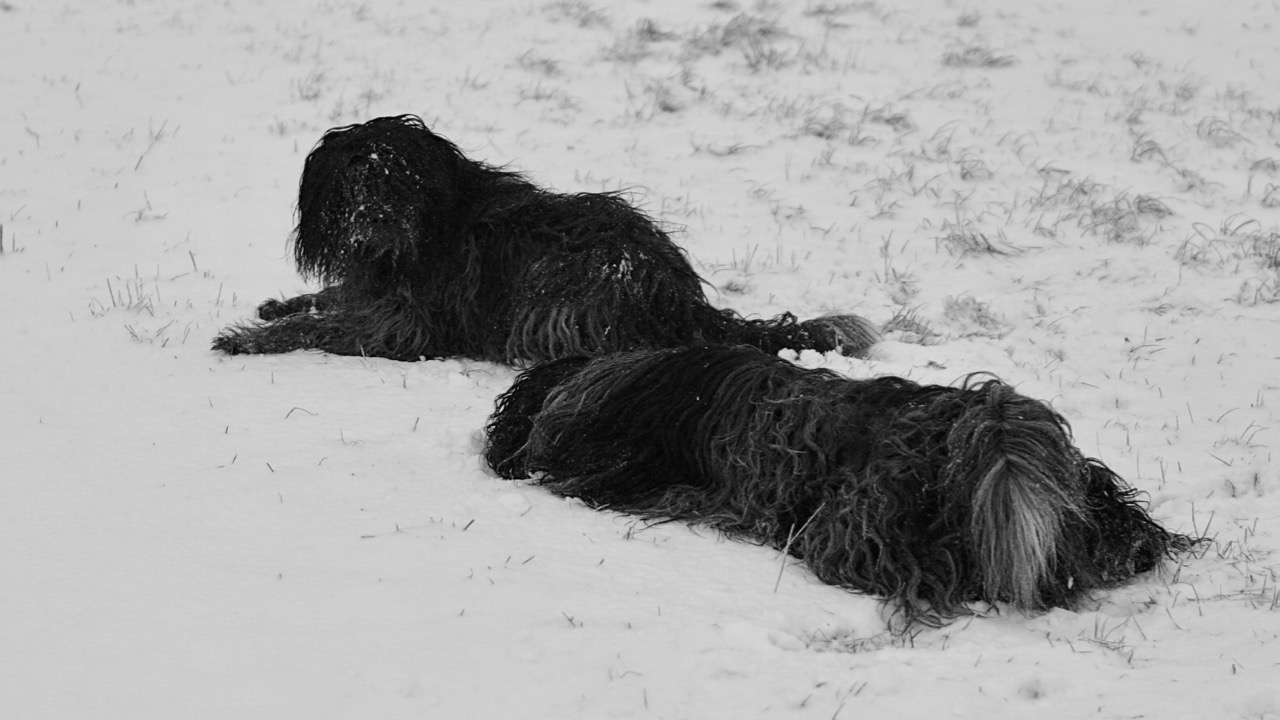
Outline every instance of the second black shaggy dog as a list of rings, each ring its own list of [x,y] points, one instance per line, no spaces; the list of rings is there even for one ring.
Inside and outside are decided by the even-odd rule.
[[[513,363],[705,342],[751,344],[771,353],[786,347],[861,354],[878,339],[875,329],[859,316],[827,316],[799,323],[790,313],[770,320],[750,320],[711,305],[685,255],[651,219],[614,194],[557,194],[534,186],[521,176],[473,161],[413,116],[398,116],[330,130],[306,159],[301,181],[293,243],[299,270],[322,281],[323,290],[283,301],[268,300],[259,307],[259,323],[228,328],[214,341],[214,348],[229,353],[276,353],[302,349],[413,360],[423,357],[464,356]]]
[[[1066,421],[1044,403],[1020,395],[998,380],[968,381],[961,387],[924,386],[896,377],[854,381],[823,370],[808,370],[749,348],[699,347],[623,354],[595,359],[568,358],[529,369],[499,401],[487,429],[486,462],[504,478],[531,478],[558,494],[580,498],[594,506],[656,519],[682,519],[710,525],[731,536],[771,545],[802,559],[824,582],[885,597],[907,621],[937,624],[967,611],[970,602],[1007,603],[1024,610],[1074,606],[1094,591],[1126,581],[1193,543],[1157,525],[1113,471],[1074,448]]]

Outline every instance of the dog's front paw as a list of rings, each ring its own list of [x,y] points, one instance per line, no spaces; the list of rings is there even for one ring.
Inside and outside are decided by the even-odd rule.
[[[250,334],[239,328],[228,328],[218,335],[212,343],[212,350],[230,355],[245,354],[253,354],[261,352],[257,347]]]
[[[257,309],[258,316],[261,320],[268,321],[277,319],[297,312],[290,307],[288,303],[274,298],[269,298],[260,304]]]
[[[828,315],[808,320],[801,324],[816,337],[830,343],[833,349],[839,350],[843,355],[853,357],[865,357],[871,348],[881,340],[880,330],[870,321],[858,315]]]

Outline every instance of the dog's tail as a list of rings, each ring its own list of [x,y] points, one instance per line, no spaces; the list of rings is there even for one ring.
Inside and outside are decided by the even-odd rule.
[[[713,343],[753,345],[771,356],[784,349],[802,350],[811,349],[821,352],[837,351],[846,356],[865,357],[873,346],[882,339],[879,329],[870,321],[857,315],[828,315],[801,321],[789,312],[767,319],[746,319],[731,310],[714,308],[708,305],[703,309],[699,328],[702,339]]]
[[[1075,551],[1066,547],[1072,526],[1084,510],[1083,459],[1072,444],[1066,421],[1046,404],[1017,394],[1009,386],[994,380],[974,386],[976,402],[961,415],[947,437],[949,461],[944,473],[947,484],[957,492],[949,493],[949,502],[970,502],[968,540],[983,598],[1004,601],[1025,609],[1042,609],[1072,594],[1070,577],[1063,588],[1060,559],[1074,556]]]

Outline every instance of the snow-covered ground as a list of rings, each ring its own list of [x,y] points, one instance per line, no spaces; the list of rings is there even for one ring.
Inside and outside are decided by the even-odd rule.
[[[264,0],[0,0],[0,225],[0,716],[7,718],[599,718],[1280,717],[1280,477],[1271,450],[1280,440],[1280,7],[1276,1],[816,2],[773,3]],[[986,369],[1051,402],[1073,422],[1079,444],[1150,494],[1154,515],[1173,528],[1214,538],[1201,554],[1100,597],[1096,608],[1028,617],[1007,613],[891,636],[875,600],[826,587],[776,553],[674,523],[650,528],[487,475],[478,460],[479,430],[513,370],[463,359],[410,363],[308,354],[226,358],[207,349],[220,327],[249,317],[261,299],[304,290],[285,247],[302,159],[325,128],[410,111],[477,158],[514,167],[561,191],[623,189],[673,228],[722,304],[753,314],[859,312],[892,329],[870,362],[806,354],[797,359],[860,377],[890,373],[940,383]]]

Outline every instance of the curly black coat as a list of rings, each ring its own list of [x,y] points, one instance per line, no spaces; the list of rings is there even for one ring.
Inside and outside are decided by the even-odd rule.
[[[997,379],[969,377],[960,387],[921,385],[894,376],[855,381],[824,370],[809,370],[747,347],[694,347],[555,361],[527,370],[501,398],[487,428],[486,462],[503,478],[530,478],[558,494],[581,498],[593,506],[655,519],[679,519],[710,525],[732,536],[780,548],[803,560],[824,582],[882,596],[910,623],[938,624],[968,611],[971,602],[1006,603],[1023,610],[1073,606],[1096,590],[1122,583],[1192,545],[1191,539],[1167,531],[1149,516],[1133,490],[1101,462],[1083,456],[1072,444],[1068,423],[1045,403],[1022,396]]]
[[[710,304],[686,256],[654,221],[613,193],[558,194],[536,187],[520,175],[473,161],[413,116],[398,116],[329,130],[306,160],[301,180],[293,245],[299,272],[322,281],[323,290],[282,301],[269,299],[259,307],[259,322],[226,328],[212,346],[226,353],[276,353],[304,349],[407,360],[457,355],[522,365],[571,355],[596,355],[631,349],[673,347],[702,342],[749,344],[771,353],[787,348],[863,354],[878,338],[877,330],[863,318],[850,315],[827,316],[800,322],[788,312],[770,320],[750,320]]]

